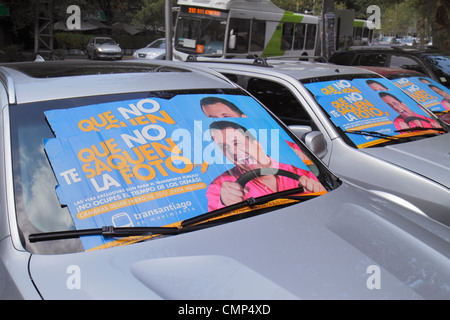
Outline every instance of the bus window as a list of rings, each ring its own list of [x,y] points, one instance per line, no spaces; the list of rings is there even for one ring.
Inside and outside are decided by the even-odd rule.
[[[362,31],[362,27],[355,27],[354,30],[354,41],[361,41]],[[358,43],[359,45],[359,42]]]
[[[196,44],[194,41],[189,41],[189,39],[197,39],[199,36],[200,20],[194,19],[188,20],[181,20],[178,26],[177,33],[178,35],[176,39],[176,44],[184,47],[194,49]]]
[[[292,47],[293,37],[294,23],[290,23],[284,22],[283,25],[282,35],[282,39],[280,47],[281,50],[291,50]]]
[[[371,29],[369,30],[368,43],[371,44],[373,43],[373,29]]]
[[[222,54],[227,15],[219,10],[207,10],[195,8],[189,8],[183,7],[177,20],[177,24],[175,38],[175,49],[187,53]]]
[[[368,28],[364,28],[363,31],[363,38],[369,38],[369,29]]]
[[[316,40],[316,32],[317,26],[312,24],[308,24],[307,27],[307,32],[305,49],[308,50],[314,49],[315,48]]]
[[[232,31],[232,33],[236,38],[236,43],[234,48],[228,46],[228,52],[240,53],[244,53],[248,52],[249,37],[250,25],[250,20],[232,18],[229,25],[230,35]]]
[[[266,27],[266,23],[265,21],[257,20],[253,20],[252,23],[251,40],[250,47],[250,51],[263,51],[264,47],[265,35]]]
[[[302,50],[304,47],[305,38],[306,28],[306,24],[301,23],[297,23],[295,27],[294,46],[294,50]]]

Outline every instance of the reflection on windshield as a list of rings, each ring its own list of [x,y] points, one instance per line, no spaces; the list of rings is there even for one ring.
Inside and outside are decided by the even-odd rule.
[[[374,146],[387,141],[382,136],[419,136],[428,134],[431,129],[439,133],[443,130],[442,126],[405,93],[388,80],[383,78],[375,78],[371,79],[333,80],[304,84],[316,98],[317,102],[321,105],[328,114],[331,120],[356,147],[361,148]],[[424,130],[419,132],[419,128]]]
[[[327,181],[319,165],[312,163],[313,156],[306,150],[302,150],[268,113],[252,98],[237,91],[227,95],[222,91],[208,94],[182,94],[132,95],[106,102],[90,98],[90,103],[80,103],[78,107],[65,108],[78,101],[56,101],[49,103],[37,103],[15,108],[12,117],[13,126],[18,131],[12,132],[15,193],[21,230],[25,238],[31,233],[76,229],[83,230],[104,227],[179,227],[181,222],[246,200],[251,200],[283,191],[295,190],[298,195],[320,195],[327,192],[322,181]],[[84,250],[93,250],[131,243],[137,239],[117,239],[100,235],[82,236],[81,241]],[[29,246],[43,246],[40,242]],[[189,107],[189,114],[182,111]],[[316,168],[313,174],[309,166]]]

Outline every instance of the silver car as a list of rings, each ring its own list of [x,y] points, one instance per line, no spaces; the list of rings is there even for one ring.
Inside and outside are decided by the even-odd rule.
[[[165,38],[160,38],[155,40],[149,44],[144,48],[139,49],[134,52],[133,54],[133,58],[136,59],[164,59],[165,57],[166,52],[165,45]]]
[[[112,38],[106,37],[94,37],[89,40],[86,48],[87,52],[88,59],[118,59],[118,60],[122,59],[123,55],[122,49],[120,47]]]
[[[422,109],[394,84],[377,74],[357,68],[318,63],[258,59],[255,65],[247,60],[237,60],[233,63],[219,62],[197,62],[203,66],[212,68],[224,74],[250,92],[296,132],[309,148],[315,152],[328,167],[340,177],[360,185],[378,194],[384,194],[403,202],[408,207],[423,215],[428,216],[450,227],[450,136],[447,125]],[[397,103],[392,97],[380,98],[388,92],[394,93],[404,101],[409,109],[408,115],[425,118],[421,119],[404,117],[406,108],[396,110],[389,105]],[[423,95],[419,97],[425,103],[431,102],[431,95]],[[371,82],[380,82],[388,87],[377,87]],[[409,127],[404,120],[412,120]],[[412,111],[421,114],[415,116]]]
[[[126,62],[28,62],[1,66],[0,161],[0,297],[14,299],[210,299],[228,300],[222,308],[208,309],[212,314],[230,314],[230,299],[450,299],[450,228],[404,207],[401,201],[384,193],[380,195],[339,179],[277,119],[246,92],[219,74],[187,64],[164,61],[143,63],[130,60]],[[262,311],[274,314],[268,301]]]

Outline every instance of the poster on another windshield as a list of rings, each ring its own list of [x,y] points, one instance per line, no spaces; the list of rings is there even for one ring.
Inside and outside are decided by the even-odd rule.
[[[44,113],[56,137],[45,141],[44,147],[58,183],[56,191],[60,203],[68,207],[77,229],[90,229],[105,226],[121,227],[176,226],[182,221],[230,205],[230,200],[223,193],[224,181],[236,183],[238,177],[248,171],[268,167],[293,172],[299,176],[303,175],[317,183],[317,179],[307,166],[301,151],[292,139],[254,99],[248,96],[217,94],[213,95],[197,94],[184,94],[166,98],[153,97],[123,100],[68,109],[51,110]],[[245,197],[256,197],[277,191],[292,189],[299,186],[299,181],[285,176],[278,176],[276,187],[268,188],[254,179],[247,181]],[[83,236],[81,240],[86,250],[100,249],[140,241],[146,237],[117,238],[98,236]],[[234,113],[222,111],[202,109],[201,105],[205,100],[214,105],[220,102],[234,108]],[[234,129],[232,138],[224,132]],[[303,193],[313,193],[312,189]]]
[[[320,106],[327,112],[332,122],[345,133],[350,140],[359,148],[374,146],[400,135],[407,136],[423,134],[423,129],[441,129],[440,124],[434,119],[414,101],[387,79],[382,78],[362,79],[328,81],[311,83],[305,85],[315,97]]]
[[[403,77],[405,78],[391,79],[395,84],[417,102],[434,113],[438,114],[443,113],[448,113],[450,110],[450,90],[432,79],[427,77]]]

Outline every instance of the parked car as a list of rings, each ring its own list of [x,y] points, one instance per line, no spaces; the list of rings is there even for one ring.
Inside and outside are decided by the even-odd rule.
[[[149,44],[144,48],[139,49],[134,52],[133,54],[133,58],[136,59],[165,59],[166,50],[165,47],[165,38],[160,38],[155,40]]]
[[[438,83],[434,80],[421,73],[411,70],[398,68],[376,67],[365,66],[361,68],[373,71],[385,77],[393,82],[413,99],[418,103],[422,105],[437,116],[443,121],[448,124],[450,124],[450,89]]]
[[[442,55],[435,51],[431,50],[405,49],[393,46],[389,47],[376,46],[370,47],[356,47],[336,52],[330,57],[329,62],[340,65],[355,66],[370,66],[387,67],[408,69],[420,72],[428,76],[448,88],[450,88],[450,59]]]
[[[401,45],[404,46],[410,46],[414,47],[417,46],[418,42],[418,39],[414,38],[403,38],[401,41]]]
[[[379,44],[386,45],[397,44],[399,43],[397,39],[396,38],[392,36],[387,36],[389,37],[383,37],[379,42]]]
[[[0,252],[1,298],[50,299],[317,299],[448,299],[450,295],[450,228],[404,207],[400,200],[385,193],[379,196],[352,183],[340,180],[276,118],[245,91],[215,72],[184,63],[168,61],[148,62],[129,60],[118,62],[89,62],[71,61],[19,63],[0,66],[0,72],[5,80],[0,87],[1,158],[0,187]],[[225,119],[208,118],[227,107],[234,109]],[[425,182],[421,189],[426,191],[430,183]],[[233,186],[235,191],[221,193]]]
[[[122,59],[123,55],[122,49],[120,47],[112,38],[106,37],[94,37],[89,40],[86,48],[88,59]]]
[[[211,68],[222,73],[247,90],[265,105],[297,134],[315,154],[319,156],[330,169],[340,177],[351,181],[379,194],[387,193],[405,201],[405,203],[416,208],[418,212],[450,226],[450,159],[446,150],[450,150],[450,137],[447,126],[435,117],[419,107],[415,102],[388,80],[379,75],[364,69],[319,63],[258,59],[256,65],[244,60],[213,62],[196,62],[202,66]],[[369,80],[379,82],[385,86],[384,91],[389,91],[402,100],[411,109],[407,112],[389,106],[395,102],[387,101],[368,85]],[[402,115],[413,115],[412,111],[428,121],[407,125],[399,123],[403,118],[409,121],[411,119]]]

